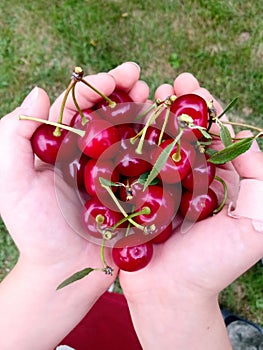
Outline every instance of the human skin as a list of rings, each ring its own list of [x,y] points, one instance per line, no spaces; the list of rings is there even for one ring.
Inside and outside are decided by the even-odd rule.
[[[83,239],[70,229],[61,213],[54,190],[54,176],[51,168],[38,162],[35,170],[30,142],[31,136],[38,124],[34,122],[18,120],[18,115],[23,114],[56,120],[63,96],[62,94],[50,108],[48,96],[43,90],[36,88],[21,106],[0,121],[0,148],[4,150],[0,162],[0,213],[20,252],[19,262],[0,285],[0,327],[1,331],[0,348],[4,350],[13,350],[18,344],[21,350],[52,349],[84,316],[103,292],[110,286],[118,272],[117,267],[112,277],[99,273],[92,273],[87,277],[57,292],[58,284],[73,273],[86,267],[100,265],[99,247]],[[255,232],[249,219],[242,218],[237,220],[228,216],[225,208],[219,215],[196,224],[185,234],[176,234],[163,245],[155,246],[154,258],[147,268],[134,273],[120,272],[120,281],[129,306],[136,331],[144,349],[224,349],[231,348],[218,305],[218,293],[263,256],[263,242],[262,233]],[[88,77],[98,88],[108,95],[117,87],[129,92],[136,102],[147,101],[149,91],[147,85],[139,79],[139,68],[132,63],[126,63],[107,73],[103,73]],[[222,168],[221,172],[228,184],[233,199],[238,190],[239,178],[237,171],[244,177],[249,171],[249,178],[263,179],[262,154],[257,150]],[[171,93],[179,94],[195,91],[210,100],[211,95],[199,85],[196,79],[188,74],[177,77],[174,86],[165,85],[158,88],[156,95],[165,97]],[[76,90],[80,107],[85,108],[92,106],[99,97],[81,84]],[[65,113],[65,122],[69,121],[75,112],[73,101],[69,99]],[[256,161],[255,169],[246,166],[248,158]],[[106,249],[106,260],[112,265],[110,255]],[[218,111],[220,106],[215,100]]]
[[[226,350],[231,348],[225,325],[220,310],[218,302],[218,296],[220,292],[263,257],[263,232],[256,232],[250,218],[242,217],[237,219],[228,216],[227,205],[219,214],[194,224],[186,233],[176,232],[166,243],[159,245],[155,245],[153,258],[150,264],[142,270],[131,273],[120,271],[119,277],[122,288],[128,302],[133,322],[138,336],[144,349],[157,350],[163,348],[167,349]],[[238,194],[240,177],[261,180],[257,184],[262,187],[263,173],[263,155],[255,142],[250,150],[230,163],[221,167],[218,172],[225,180],[230,191],[230,197],[234,200]],[[181,75],[174,81],[174,86],[166,84],[159,87],[156,92],[156,98],[161,98],[173,94],[179,95],[192,92],[200,95],[208,101],[213,100],[218,113],[222,112],[222,107],[207,90],[199,86],[198,82],[189,72]],[[262,207],[262,198],[257,196],[257,187],[251,188],[254,194],[253,203],[254,207]],[[237,137],[251,136],[249,132],[243,131]],[[244,203],[244,208],[249,212],[249,204]]]
[[[68,224],[62,214],[57,201],[54,183],[54,173],[51,166],[36,162],[35,168],[30,140],[32,134],[39,124],[32,121],[18,120],[19,114],[54,120],[58,118],[63,93],[50,108],[49,96],[41,89],[36,87],[19,107],[0,120],[0,145],[2,152],[0,163],[0,213],[20,253],[17,264],[0,285],[0,327],[1,331],[0,346],[2,350],[13,350],[19,345],[20,350],[51,349],[84,317],[95,302],[113,282],[118,272],[107,249],[105,253],[108,263],[114,267],[114,276],[109,276],[99,272],[90,273],[89,277],[58,291],[55,290],[61,282],[75,272],[88,266],[101,268],[100,247],[80,237]],[[149,87],[139,79],[139,67],[133,63],[125,63],[106,73],[97,74],[86,78],[107,96],[117,87],[126,91],[139,102],[144,102],[148,97]],[[91,107],[98,99],[98,95],[82,83],[75,89],[81,109]],[[64,114],[64,122],[69,121],[76,111],[73,102],[69,97]],[[59,181],[56,185],[63,191],[59,196],[67,195],[65,184]]]

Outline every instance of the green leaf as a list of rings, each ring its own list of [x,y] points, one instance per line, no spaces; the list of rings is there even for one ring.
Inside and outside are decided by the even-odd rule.
[[[91,272],[95,270],[92,268],[86,268],[82,270],[75,273],[61,283],[57,288],[57,290],[61,289],[70,284],[85,277],[86,276]]]
[[[157,176],[165,164],[172,150],[176,144],[179,140],[183,132],[182,129],[172,143],[170,143],[167,147],[162,150],[147,178],[146,182],[145,180],[143,191],[148,187]]]
[[[223,164],[234,159],[235,158],[245,152],[249,149],[254,139],[253,137],[249,137],[236,142],[231,144],[231,145],[226,147],[222,150],[217,152],[210,157],[209,161],[215,164]]]
[[[111,181],[106,179],[102,177],[99,177],[99,180],[102,186],[110,187],[112,186],[119,187],[117,186],[121,186],[123,185],[119,183],[111,182]]]
[[[139,184],[144,185],[147,180],[148,176],[149,176],[149,172],[144,172],[146,173],[141,174],[139,178],[138,179],[138,183],[141,183]],[[159,183],[159,179],[157,178],[156,178],[148,185],[155,185]]]
[[[232,143],[232,138],[230,133],[228,129],[225,125],[221,123],[220,126],[220,137],[222,142],[225,147],[226,147],[232,144],[233,142]]]
[[[217,118],[219,119],[231,109],[236,103],[239,97],[237,97],[233,99],[225,109]]]

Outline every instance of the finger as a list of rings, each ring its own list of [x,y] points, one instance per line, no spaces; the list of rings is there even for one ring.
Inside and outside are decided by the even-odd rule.
[[[32,149],[30,139],[33,133],[39,124],[33,121],[23,120],[19,120],[19,115],[25,115],[32,116],[44,119],[48,117],[50,102],[48,97],[44,90],[36,87],[31,92],[26,98],[20,107],[19,107],[12,112],[1,119],[0,126],[0,147],[2,154],[0,161],[0,191],[1,195],[13,192],[23,192],[28,185],[29,187],[35,174]]]
[[[172,85],[168,84],[162,84],[156,89],[155,94],[155,98],[156,100],[159,99],[162,101],[166,99],[167,97],[172,95],[174,94],[174,90]]]
[[[101,99],[100,95],[82,82],[78,82],[75,87],[75,93],[78,105],[82,109],[93,107],[92,106]],[[99,91],[108,96],[113,92],[116,86],[115,80],[110,74],[106,73],[98,73],[98,74],[85,77],[84,78],[87,82],[93,86]],[[66,103],[65,108],[63,115],[63,123],[68,124],[73,116],[77,110],[72,97],[72,93],[69,93]],[[62,102],[65,94],[65,90],[56,100],[51,107],[50,112],[49,119],[54,121],[58,121],[59,116],[61,109]]]
[[[186,72],[181,74],[174,80],[174,93],[178,96],[188,93],[190,93],[195,90],[199,88],[200,86],[198,80],[190,73]]]
[[[244,178],[263,180],[263,154],[260,150],[259,146],[255,140],[249,150],[236,158],[232,162],[235,168],[241,177]],[[245,130],[240,132],[235,136],[238,138],[243,138],[252,136],[251,132]]]
[[[143,103],[147,101],[149,96],[149,87],[147,83],[141,80],[137,80],[129,92],[129,94],[131,98],[134,102],[141,103]]]
[[[140,74],[140,68],[138,64],[134,62],[126,62],[122,64],[113,69],[108,72],[114,79],[116,83],[116,89],[119,89],[124,91],[129,92],[137,81],[139,80]]]

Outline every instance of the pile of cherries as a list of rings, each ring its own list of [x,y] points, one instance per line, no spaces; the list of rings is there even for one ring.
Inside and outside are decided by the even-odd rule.
[[[86,238],[100,242],[103,253],[105,244],[111,248],[113,260],[120,269],[127,271],[136,271],[146,266],[151,260],[153,253],[153,245],[164,243],[184,221],[195,222],[215,214],[220,206],[218,194],[211,188],[211,184],[216,178],[216,165],[209,161],[209,155],[205,152],[207,144],[211,143],[211,137],[208,130],[211,120],[211,109],[203,98],[194,94],[186,94],[178,97],[170,96],[163,101],[138,105],[123,91],[115,90],[112,94],[89,109],[81,110],[76,103],[78,111],[72,119],[70,125],[66,126],[60,120],[58,124],[44,122],[36,129],[31,140],[33,151],[41,160],[58,168],[66,182],[76,191],[81,202],[80,219]],[[106,274],[111,274],[113,270],[106,262],[102,254],[103,270]]]

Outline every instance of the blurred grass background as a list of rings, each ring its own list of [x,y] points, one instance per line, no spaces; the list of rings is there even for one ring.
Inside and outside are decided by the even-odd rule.
[[[56,0],[50,1],[44,0],[22,2],[17,0],[0,0],[0,116],[4,115],[15,108],[35,85],[45,88],[52,101],[67,85],[74,65],[82,66],[86,74],[109,70],[124,61],[133,60],[141,65],[141,77],[149,84],[152,96],[156,87],[163,82],[172,83],[174,78],[183,71],[188,71],[194,74],[209,91],[226,106],[234,97],[239,96],[238,102],[231,111],[230,118],[263,127],[262,113],[263,107],[262,93],[263,89],[263,4],[261,0],[250,2],[239,0],[223,0],[219,1],[201,0],[162,0],[133,0],[129,1],[113,0]],[[262,268],[258,264],[241,277],[221,294],[221,302],[226,308],[263,325],[263,289]],[[18,253],[2,221],[0,227],[0,280],[4,277],[15,263]]]

